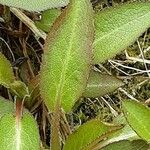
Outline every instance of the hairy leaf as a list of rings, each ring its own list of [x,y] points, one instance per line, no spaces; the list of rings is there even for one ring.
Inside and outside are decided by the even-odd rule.
[[[133,100],[124,100],[122,103],[122,107],[126,118],[129,124],[136,132],[139,136],[148,142],[150,142],[150,108],[149,108],[138,102]]]
[[[85,90],[88,74],[89,74],[91,58],[93,35],[93,24],[92,7],[89,0],[71,0],[70,4],[58,18],[51,29],[51,30],[46,41],[45,49],[45,53],[43,56],[43,63],[41,69],[41,80],[40,84],[41,94],[47,106],[50,110],[54,110],[56,103],[61,103],[61,104],[65,111],[70,111],[72,106],[73,106],[75,101],[82,95],[84,88]]]
[[[150,148],[148,144],[144,141],[142,140],[138,140],[130,142],[131,141],[125,140],[123,141],[121,141],[113,143],[109,145],[104,148],[100,149],[103,150],[148,150]]]
[[[35,121],[31,115],[29,114],[28,114],[23,115],[23,117],[21,121],[17,124],[16,118],[12,115],[10,114],[6,114],[8,115],[3,116],[0,121],[0,138],[1,136],[0,145],[0,149],[3,150],[40,150],[39,135],[37,125]]]
[[[10,63],[2,53],[0,53],[0,84],[8,88],[11,83],[14,82],[15,79],[12,68]]]
[[[30,11],[41,11],[52,8],[61,7],[66,6],[69,2],[69,0],[41,0],[43,1],[39,0],[0,0],[0,4],[9,6],[14,7],[20,8],[23,9]]]
[[[42,30],[46,32],[48,32],[50,28],[53,24],[56,18],[61,14],[61,10],[59,9],[51,9],[47,10],[43,12],[42,13],[41,18],[42,16],[41,20],[35,22],[35,25]]]
[[[10,113],[12,113],[12,115],[15,111],[13,102],[10,101],[0,96],[0,118],[4,115]]]
[[[150,25],[150,19],[148,19],[150,16],[150,3],[148,2],[135,2],[135,3],[119,5],[119,6],[107,9],[103,11],[96,13],[95,17],[95,21],[96,33],[95,40],[93,45],[94,49],[94,58],[93,63],[99,63],[103,62],[108,59],[112,58],[114,56],[119,52],[123,50],[129,45],[136,40],[136,38],[140,36]]]
[[[63,150],[81,150],[86,149],[86,147],[100,137],[113,130],[114,127],[109,125],[107,125],[103,123],[99,120],[93,119],[95,120],[91,120],[86,123],[82,125],[74,132],[70,135],[69,135],[68,139],[67,139],[65,144]],[[101,139],[102,140],[104,137]]]
[[[112,76],[108,75],[104,75],[94,71],[93,70],[90,74],[88,81],[88,82],[85,92],[83,94],[84,97],[98,97],[114,91],[115,90],[119,87],[123,85],[123,82],[120,80]]]

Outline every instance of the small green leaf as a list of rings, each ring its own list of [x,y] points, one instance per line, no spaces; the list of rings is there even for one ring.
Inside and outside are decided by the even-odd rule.
[[[19,81],[14,81],[14,82],[10,84],[10,87],[11,89],[15,94],[16,95],[20,98],[24,98],[24,97],[29,95],[29,92],[27,87],[23,82]]]
[[[93,12],[90,0],[72,0],[68,6],[61,14],[56,20],[50,32],[46,41],[45,49],[45,53],[43,56],[43,61],[41,69],[41,75],[40,86],[41,94],[49,110],[53,111],[57,103],[63,107],[65,111],[70,111],[75,102],[82,94],[85,88],[90,69],[90,65],[92,58],[92,44],[94,35],[93,33],[94,29],[93,24],[93,19],[92,12]]]
[[[124,83],[120,80],[112,76],[108,75],[104,75],[94,71],[92,71],[91,73],[90,71],[90,76],[88,80],[88,82],[85,92],[83,94],[84,97],[98,97],[104,95],[108,93],[110,93],[117,89],[119,87],[123,85]]]
[[[50,10],[45,10],[47,11],[42,12],[41,19],[40,21],[36,21],[35,24],[37,27],[46,32],[48,32],[50,28],[53,24],[56,18],[61,14],[61,10],[59,9],[48,9]]]
[[[41,0],[43,1],[39,0],[0,0],[0,4],[9,6],[23,9],[30,11],[42,11],[47,9],[61,7],[66,6],[69,2],[69,0]]]
[[[126,118],[129,124],[138,135],[142,138],[148,142],[150,142],[150,108],[149,108],[138,102],[133,100],[124,100],[122,103],[122,107]]]
[[[12,68],[10,63],[2,53],[0,53],[0,84],[8,88],[11,83],[14,82],[15,79]]]
[[[133,42],[150,26],[150,15],[150,3],[148,2],[135,2],[135,3],[119,5],[119,6],[107,9],[103,11],[96,13],[95,17],[95,21],[96,33],[95,40],[93,45],[94,49],[94,59],[93,63],[100,63],[115,56],[115,55],[123,50]]]
[[[133,142],[126,140],[122,141],[121,141],[113,143],[101,149],[102,150],[148,150],[150,147],[149,146],[145,141],[141,140],[131,141]]]
[[[69,135],[68,139],[67,139],[65,144],[63,150],[81,150],[86,149],[87,146],[96,140],[100,137],[113,130],[115,129],[113,128],[117,128],[116,127],[108,125],[107,125],[103,123],[99,120],[93,119],[95,120],[91,120],[86,123],[82,125],[74,132],[70,135]]]
[[[0,121],[0,138],[1,136],[0,145],[0,150],[40,150],[40,141],[37,125],[35,121],[31,115],[29,114],[25,114],[19,123],[17,124],[16,118],[12,115],[11,114],[7,114],[2,117]]]
[[[10,113],[14,114],[15,111],[13,102],[10,101],[0,96],[0,118],[4,115]]]

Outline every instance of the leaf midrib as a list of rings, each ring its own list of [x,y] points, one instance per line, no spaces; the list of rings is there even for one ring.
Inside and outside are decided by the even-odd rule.
[[[63,64],[62,70],[61,77],[59,81],[59,85],[57,89],[58,89],[56,93],[55,101],[59,103],[56,104],[60,104],[61,102],[61,98],[62,90],[64,86],[67,67],[69,63],[71,51],[72,49],[73,41],[76,31],[75,33],[76,25],[75,27],[76,23],[77,19],[78,21],[77,17],[78,19],[77,15],[78,17],[78,8],[77,8],[74,14],[74,15],[73,19],[74,18],[72,25],[73,23],[73,28],[71,33],[71,37],[68,48],[67,52],[67,56],[64,58],[66,58]],[[75,4],[78,5],[80,4]],[[79,1],[78,3],[80,3]]]
[[[107,34],[106,34],[103,36],[94,41],[93,45],[95,45],[100,41],[104,39],[112,34],[113,34],[118,31],[122,29],[126,26],[130,24],[131,23],[133,23],[137,21],[150,14],[150,12],[149,12],[145,14],[140,16],[136,19],[132,20],[125,24],[113,30]]]

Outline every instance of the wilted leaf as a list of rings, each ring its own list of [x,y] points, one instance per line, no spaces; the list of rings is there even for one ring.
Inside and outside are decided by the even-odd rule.
[[[12,68],[10,63],[2,53],[0,53],[0,84],[8,88],[11,83],[14,82],[15,79]]]
[[[91,56],[92,51],[91,46],[92,48],[93,34],[93,24],[92,7],[89,0],[71,0],[70,4],[58,18],[51,29],[51,30],[46,41],[45,49],[45,53],[43,56],[43,63],[41,69],[41,85],[40,83],[41,94],[47,106],[50,110],[54,110],[56,103],[61,103],[65,111],[70,111],[72,106],[73,106],[75,101],[81,96],[86,86],[86,83],[90,68],[90,63],[92,59]]]
[[[31,115],[27,114],[23,115],[23,117],[21,121],[17,124],[16,118],[12,115],[10,114],[6,114],[8,115],[3,116],[0,121],[0,138],[1,136],[0,145],[0,149],[3,150],[40,150],[40,143],[38,130],[37,125],[35,121]]]
[[[59,9],[50,9],[48,10],[47,10],[43,12],[42,11],[41,20],[40,21],[36,21],[35,23],[37,27],[46,32],[48,32],[50,28],[54,22],[57,17],[61,14],[61,10]]]
[[[108,75],[104,75],[94,71],[93,70],[90,74],[88,81],[88,82],[85,92],[83,94],[84,97],[98,97],[114,91],[115,90],[119,87],[123,85],[124,83],[120,80],[112,76]]]
[[[145,141],[141,140],[131,141],[133,142],[126,140],[122,141],[121,141],[113,143],[101,149],[102,150],[148,150],[150,147],[149,146]]]
[[[149,108],[138,102],[133,100],[124,100],[122,103],[123,110],[126,118],[129,124],[138,135],[142,138],[148,142],[150,142],[150,108]]]
[[[12,115],[15,111],[13,102],[10,101],[2,97],[0,97],[0,118],[4,115],[10,113],[12,113]]]
[[[69,0],[41,0],[43,1],[39,0],[0,0],[0,4],[9,6],[14,7],[20,8],[23,9],[30,11],[41,11],[52,8],[61,7],[66,6],[69,2]]]
[[[108,59],[112,58],[114,56],[119,52],[123,50],[133,42],[150,26],[150,19],[148,19],[150,16],[150,3],[148,2],[135,2],[137,3],[126,4],[120,5],[116,7],[110,8],[100,12],[96,13],[95,17],[95,21],[96,33],[95,40],[93,45],[94,49],[94,59],[93,63],[99,63],[103,62]]]
[[[93,119],[95,120],[91,120],[86,123],[82,125],[74,132],[70,135],[69,136],[65,143],[63,150],[81,150],[86,149],[86,147],[97,139],[109,132],[115,129],[117,127],[115,127],[108,125],[107,125],[103,123],[99,120]],[[101,139],[102,140],[104,137]],[[106,135],[105,137],[107,137]]]

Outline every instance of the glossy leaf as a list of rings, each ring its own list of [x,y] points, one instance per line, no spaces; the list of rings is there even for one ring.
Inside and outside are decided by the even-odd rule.
[[[126,118],[129,124],[138,135],[142,138],[148,142],[150,142],[150,124],[149,126],[150,122],[150,108],[149,108],[138,102],[133,100],[124,100],[122,104],[122,107]]]
[[[4,115],[10,113],[12,113],[12,115],[15,111],[13,102],[10,101],[2,97],[0,97],[0,118]]]
[[[1,136],[0,145],[0,149],[3,150],[40,150],[40,143],[38,130],[37,125],[35,121],[31,115],[29,114],[28,114],[23,115],[23,117],[21,121],[17,124],[16,118],[12,115],[10,114],[6,114],[8,115],[3,116],[0,121],[0,138]]]
[[[133,42],[150,26],[150,19],[148,19],[150,16],[150,3],[148,2],[137,2],[133,3],[120,5],[116,7],[110,8],[103,11],[96,13],[95,18],[95,23],[96,33],[95,40],[93,45],[94,49],[94,58],[93,63],[100,63],[115,56],[115,55],[123,50]]]
[[[58,18],[51,29],[51,30],[46,41],[45,49],[45,53],[43,56],[43,63],[41,69],[41,82],[40,86],[41,94],[49,110],[54,110],[56,103],[61,103],[61,104],[65,111],[70,111],[75,102],[82,94],[86,86],[87,79],[89,74],[90,67],[90,63],[92,59],[92,54],[93,28],[93,23],[92,8],[91,4],[89,0],[71,0],[70,4]]]
[[[90,74],[88,81],[88,82],[85,92],[83,94],[84,97],[98,97],[106,94],[109,93],[113,92],[115,90],[119,87],[123,85],[123,82],[120,80],[112,76],[108,75],[104,75],[94,71],[93,70]]]
[[[149,146],[145,141],[141,140],[137,140],[132,142],[127,140],[123,140],[125,141],[121,141],[113,143],[109,145],[104,148],[100,149],[103,150],[148,150],[150,147]]]
[[[1,53],[0,54],[0,84],[8,88],[11,83],[14,82],[15,79],[12,68],[10,63],[5,56]]]
[[[61,7],[66,6],[69,2],[69,0],[41,0],[43,1],[39,0],[0,0],[0,4],[9,6],[14,7],[20,8],[23,9],[30,11],[41,11],[52,8]]]
[[[114,130],[115,129],[117,128],[115,127],[114,126],[102,123],[100,120],[94,119],[95,120],[91,120],[86,123],[85,123],[82,125],[74,132],[70,135],[69,136],[65,143],[63,150],[79,150],[86,149],[87,146],[102,136],[103,136],[107,133]],[[106,137],[108,136],[106,136],[101,139],[101,140],[105,138]]]
[[[47,10],[43,12],[42,11],[41,20],[35,22],[35,25],[42,30],[46,32],[48,32],[50,28],[53,24],[56,18],[61,14],[61,10],[59,9],[51,9]]]

